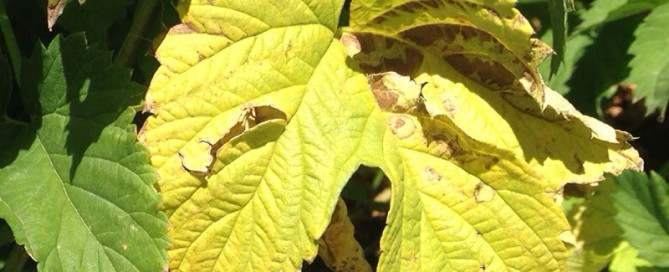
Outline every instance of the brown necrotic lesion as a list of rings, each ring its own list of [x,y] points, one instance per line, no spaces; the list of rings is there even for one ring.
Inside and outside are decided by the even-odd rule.
[[[256,105],[249,103],[245,103],[241,108],[238,119],[218,140],[212,142],[204,139],[199,139],[198,144],[202,144],[207,145],[208,153],[204,154],[201,153],[194,156],[188,156],[180,152],[177,153],[181,160],[182,166],[187,172],[197,176],[208,176],[213,168],[220,149],[226,144],[242,136],[247,132],[264,123],[275,121],[279,121],[286,123],[288,120],[286,113],[272,105]],[[206,160],[201,159],[197,160],[194,158],[203,156],[207,156]]]
[[[443,60],[462,74],[475,81],[493,90],[523,89],[517,78],[526,73],[526,68],[522,66],[515,55],[506,48],[503,44],[490,34],[475,27],[461,24],[438,23],[418,26],[404,30],[398,34],[401,39],[417,46],[432,54],[439,56]],[[518,76],[502,63],[516,67]]]
[[[413,76],[420,67],[423,60],[423,56],[419,50],[397,39],[383,36],[374,33],[360,32],[356,32],[347,37],[351,38],[354,37],[357,41],[359,45],[359,52],[352,57],[363,71],[368,74],[380,73],[388,71],[393,71],[401,75],[408,76]]]

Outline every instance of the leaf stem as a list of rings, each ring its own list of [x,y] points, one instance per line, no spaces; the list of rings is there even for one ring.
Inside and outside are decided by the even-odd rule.
[[[0,29],[2,32],[8,51],[13,70],[14,70],[13,75],[14,74],[17,84],[20,84],[21,64],[21,57],[18,45],[8,16],[6,11],[5,4],[6,1],[0,1]]]
[[[116,56],[114,63],[120,65],[127,67],[131,67],[137,55],[142,48],[142,44],[145,40],[144,36],[149,29],[152,21],[156,15],[159,9],[159,0],[147,0],[143,1],[139,1],[138,4],[131,27],[128,34]]]

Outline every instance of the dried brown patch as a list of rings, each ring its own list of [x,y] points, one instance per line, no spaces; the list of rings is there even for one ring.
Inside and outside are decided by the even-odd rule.
[[[478,203],[486,202],[491,201],[494,197],[496,193],[494,189],[491,187],[487,185],[482,182],[479,182],[475,187],[474,191],[475,201]]]
[[[388,89],[383,80],[384,74],[375,74],[368,77],[368,82],[371,88],[373,94],[380,108],[386,111],[390,111],[397,103],[399,98],[399,94]]]
[[[431,182],[439,181],[442,177],[436,170],[430,167],[426,167],[423,171],[423,175],[426,181]]]
[[[405,43],[398,40],[369,33],[354,33],[360,47],[360,52],[353,57],[358,63],[361,68],[367,73],[378,73],[392,71],[402,75],[409,76],[413,75],[421,65],[423,60],[423,55],[416,49]]]
[[[362,48],[360,43],[355,35],[345,33],[341,36],[340,41],[344,46],[348,56],[352,57],[361,52]]]
[[[397,115],[393,115],[389,116],[387,121],[390,129],[393,134],[399,139],[405,139],[413,135],[416,129],[416,126],[412,120],[408,117],[399,114]]]
[[[187,24],[182,23],[174,26],[168,31],[168,34],[171,35],[183,34],[196,33],[197,31],[191,26]]]
[[[444,56],[443,59],[464,75],[494,90],[506,89],[516,84],[516,78],[512,73],[497,62],[492,60],[488,61],[485,61],[475,57],[466,56],[461,54],[454,54],[452,55]]]

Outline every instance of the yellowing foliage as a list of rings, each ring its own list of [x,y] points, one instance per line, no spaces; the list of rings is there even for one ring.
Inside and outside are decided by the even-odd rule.
[[[381,243],[380,271],[564,270],[567,251],[559,235],[570,227],[555,200],[566,182],[591,183],[602,179],[604,173],[617,173],[627,168],[640,169],[642,161],[627,142],[631,137],[577,112],[567,101],[545,86],[535,66],[552,50],[532,37],[531,27],[513,7],[514,1],[352,1],[350,28],[336,29],[343,1],[272,0],[261,2],[191,0],[179,5],[183,23],[172,28],[156,53],[162,65],[155,76],[146,99],[146,110],[153,112],[139,136],[151,154],[163,200],[161,206],[171,221],[170,268],[175,271],[290,271],[299,269],[303,260],[313,260],[345,182],[360,164],[380,167],[392,181],[391,210]]]

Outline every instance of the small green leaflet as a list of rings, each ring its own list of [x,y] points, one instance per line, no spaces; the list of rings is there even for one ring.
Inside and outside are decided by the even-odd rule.
[[[549,9],[553,34],[553,44],[552,46],[555,51],[556,55],[551,58],[551,76],[557,73],[560,64],[564,62],[564,56],[567,50],[566,46],[567,28],[567,11],[575,11],[573,0],[549,0]]]

